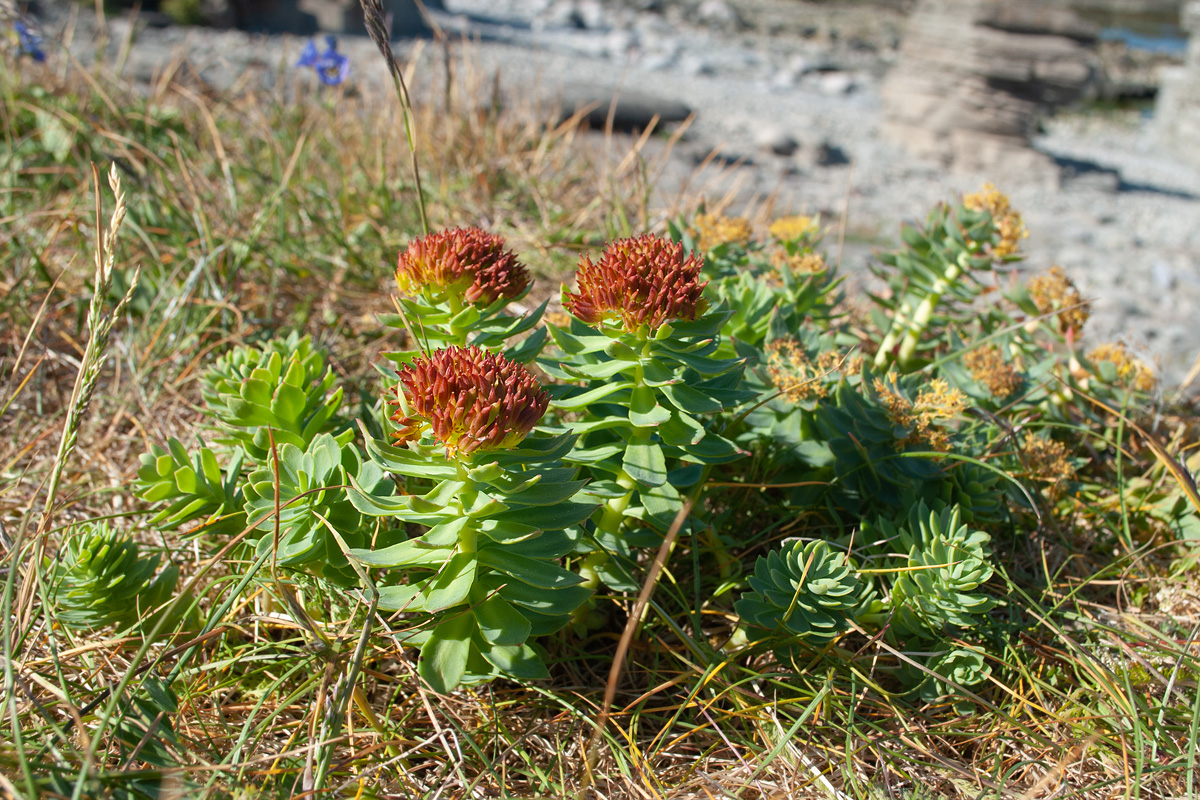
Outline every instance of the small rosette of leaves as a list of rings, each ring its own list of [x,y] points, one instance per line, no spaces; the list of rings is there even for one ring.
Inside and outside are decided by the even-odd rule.
[[[141,454],[135,490],[142,499],[159,507],[149,522],[162,528],[174,528],[201,520],[201,524],[193,526],[191,533],[237,533],[245,527],[239,479],[242,461],[241,453],[237,454],[223,473],[215,454],[201,442],[191,453],[175,438],[168,440],[168,449],[152,444],[149,453]]]
[[[173,564],[159,572],[159,556],[143,557],[136,542],[129,536],[112,530],[106,523],[79,525],[68,533],[65,544],[55,563],[52,596],[58,620],[69,627],[91,629],[115,624],[122,628],[135,624],[143,617],[162,609],[173,597],[179,570]]]
[[[931,703],[961,697],[958,687],[968,688],[983,682],[992,673],[982,651],[966,648],[949,641],[944,641],[939,644],[931,657],[926,660],[924,666],[935,674],[931,675],[908,664],[903,665],[901,677],[924,702]],[[970,710],[969,704],[962,703],[963,713]]]
[[[749,579],[750,590],[735,603],[736,612],[746,624],[765,629],[784,638],[783,646],[791,640],[819,647],[831,641],[848,629],[853,612],[862,602],[867,588],[844,553],[835,550],[823,541],[797,541],[756,560],[754,573]]]
[[[989,535],[985,532],[971,529],[960,520],[960,510],[953,506],[932,511],[922,502],[913,509],[906,525],[898,527],[886,520],[880,520],[877,529],[889,547],[907,553],[902,570],[895,579],[891,589],[890,606],[894,615],[892,625],[898,632],[920,638],[938,638],[957,630],[970,630],[981,624],[982,617],[997,605],[994,599],[977,591],[993,574]]]
[[[414,240],[399,256],[395,278],[399,294],[399,313],[380,316],[386,325],[408,329],[425,350],[454,346],[474,345],[491,350],[503,350],[511,360],[527,363],[539,353],[546,336],[544,329],[535,329],[545,310],[546,303],[518,317],[503,313],[508,305],[525,297],[532,283],[527,269],[506,246],[503,238],[476,228],[461,228],[434,233]],[[388,355],[393,361],[403,362],[411,358],[417,351],[405,351]]]
[[[271,342],[262,348],[240,347],[221,357],[204,378],[202,392],[210,413],[226,427],[228,442],[242,446],[253,461],[261,463],[268,456],[272,436],[276,445],[290,444],[303,449],[319,434],[332,432],[342,427],[336,417],[342,401],[342,388],[333,388],[336,380],[321,351],[313,348],[310,339],[293,334],[285,340]],[[347,428],[338,438],[347,442],[353,434]]]
[[[320,434],[304,449],[288,443],[278,447],[278,461],[271,457],[247,476],[244,489],[244,512],[257,531],[257,546],[259,554],[273,549],[275,564],[304,569],[344,585],[356,582],[356,576],[349,564],[343,547],[364,547],[373,531],[348,497],[347,488],[353,485],[375,496],[387,497],[394,486],[375,463],[361,461],[357,448],[341,444],[330,434]],[[386,542],[389,532],[381,531],[382,540]]]

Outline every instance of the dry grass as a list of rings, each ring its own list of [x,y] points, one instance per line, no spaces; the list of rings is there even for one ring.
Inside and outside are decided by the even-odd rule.
[[[1121,509],[1079,508],[1008,556],[1012,635],[969,711],[916,706],[887,692],[885,676],[906,658],[881,642],[854,634],[792,673],[766,653],[733,657],[721,651],[734,627],[707,578],[692,571],[693,543],[680,542],[633,647],[591,775],[583,755],[597,719],[616,640],[633,599],[607,597],[598,610],[613,623],[589,638],[551,641],[552,680],[543,685],[492,684],[438,698],[415,678],[414,655],[378,632],[355,664],[364,608],[354,596],[301,576],[274,575],[172,535],[144,530],[144,513],[128,492],[139,454],[170,436],[189,437],[197,428],[197,377],[217,352],[281,329],[305,329],[329,350],[335,369],[371,403],[371,362],[387,347],[372,314],[386,307],[393,256],[417,228],[405,153],[392,140],[398,113],[390,99],[365,93],[325,104],[261,94],[210,95],[165,78],[149,96],[76,72],[16,76],[3,74],[3,129],[15,157],[2,162],[8,190],[0,200],[0,231],[10,248],[0,267],[0,508],[7,663],[0,717],[0,794],[78,796],[295,796],[318,789],[328,796],[469,797],[560,797],[643,798],[1191,797],[1196,793],[1200,712],[1196,570],[1145,544],[1137,559],[1099,550],[1123,521]],[[548,125],[534,108],[499,107],[467,59],[440,101],[417,107],[418,140],[433,226],[480,224],[506,236],[540,277],[558,280],[583,247],[657,223],[648,203],[656,165],[584,140],[574,124]],[[57,624],[46,605],[49,559],[75,520],[115,518],[193,579],[204,628],[151,641],[140,628],[121,638],[85,638]],[[119,262],[144,269],[125,320],[113,328],[109,357],[49,518],[38,516],[85,346],[93,225],[87,163],[115,160],[125,177],[130,209]],[[179,707],[113,734],[118,718],[133,719],[132,691],[156,675],[172,685]],[[328,741],[343,681],[354,666],[371,713],[352,707],[336,740]],[[61,163],[46,152],[39,111],[61,121],[74,138]],[[109,307],[128,289],[126,267],[105,300]],[[764,522],[752,498],[733,518]],[[777,519],[747,536],[768,539]],[[377,632],[400,622],[376,619]]]

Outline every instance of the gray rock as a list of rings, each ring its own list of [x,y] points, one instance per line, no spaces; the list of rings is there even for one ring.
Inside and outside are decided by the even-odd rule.
[[[233,17],[237,27],[251,32],[288,33],[300,35],[311,35],[320,31],[338,33],[365,34],[362,8],[359,0],[232,0]],[[382,5],[391,22],[391,36],[396,37],[426,36],[431,31],[415,0],[383,0]],[[424,4],[429,10],[442,11],[443,7],[441,0],[425,0]]]
[[[586,28],[586,23],[575,0],[557,0],[533,21],[533,28],[544,30],[581,30]]]
[[[853,75],[843,72],[832,71],[819,73],[817,80],[818,89],[824,94],[831,96],[838,96],[848,94],[854,90],[856,83]]]
[[[844,165],[850,163],[850,159],[846,152],[838,145],[826,141],[822,141],[813,148],[812,162],[817,166],[823,166],[823,167]]]
[[[745,25],[732,6],[722,0],[703,0],[696,12],[696,18],[702,23],[725,30],[737,30]]]
[[[684,121],[692,112],[688,106],[671,98],[625,87],[609,87],[593,84],[573,84],[564,87],[561,99],[564,118],[583,111],[584,118],[593,128],[600,129],[605,127],[611,114],[613,127],[618,130],[645,130],[656,117],[659,124]]]
[[[1085,26],[1071,23],[1063,14],[1046,10],[1035,0],[918,0],[897,62],[880,87],[885,114],[881,134],[904,145],[911,153],[961,170],[1041,173],[1056,169],[1050,160],[1032,150],[1031,139],[1039,112],[1079,97],[1087,89],[1096,70]]]
[[[759,130],[755,138],[756,146],[760,149],[781,156],[792,156],[799,147],[799,143],[781,125],[769,124]]]

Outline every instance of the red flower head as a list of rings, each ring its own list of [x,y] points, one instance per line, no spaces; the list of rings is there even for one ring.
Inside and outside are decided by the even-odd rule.
[[[706,283],[699,282],[698,277],[703,264],[702,259],[694,254],[684,257],[683,245],[651,235],[610,242],[597,263],[583,256],[577,270],[578,293],[566,293],[563,304],[575,317],[593,326],[612,318],[619,318],[626,330],[632,332],[645,324],[653,331],[670,320],[693,320],[704,313],[708,305],[702,295]]]
[[[467,302],[488,305],[501,298],[516,298],[529,286],[530,279],[526,269],[510,251],[505,251],[503,238],[476,228],[459,228],[432,234],[412,241],[406,251],[400,254],[395,277],[400,293],[409,296],[424,294],[441,298],[445,293],[458,294]]]
[[[436,351],[424,358],[417,358],[399,372],[398,396],[393,402],[400,407],[392,417],[398,427],[395,436],[399,444],[418,439],[427,425],[450,456],[468,455],[476,451],[513,447],[525,437],[545,414],[550,398],[524,366],[478,347],[452,347]]]

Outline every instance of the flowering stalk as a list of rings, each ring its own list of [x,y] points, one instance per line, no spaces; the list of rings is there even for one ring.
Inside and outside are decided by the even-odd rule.
[[[410,155],[410,161],[416,190],[418,207],[423,233],[428,235],[430,231],[417,156],[417,151],[414,132],[412,105],[402,71],[391,48],[389,27],[382,0],[360,0],[364,13],[364,22],[370,37],[380,51],[385,60],[401,108]]]
[[[352,556],[364,566],[388,568],[385,585],[380,588],[380,608],[414,614],[416,623],[403,641],[421,648],[420,675],[438,692],[498,675],[527,679],[545,675],[545,667],[527,639],[560,629],[591,593],[579,577],[555,563],[575,546],[577,524],[592,514],[598,504],[573,499],[584,482],[575,479],[577,469],[561,464],[575,437],[532,434],[550,399],[523,365],[477,347],[451,347],[413,358],[401,371],[390,402],[395,405],[393,443],[375,440],[367,444],[373,460],[383,470],[410,480],[407,493],[392,497],[356,486],[351,499],[361,512],[427,526],[424,534],[381,549],[351,549]]]
[[[567,425],[581,437],[568,459],[585,467],[594,478],[586,491],[604,503],[591,524],[591,541],[581,548],[585,556],[581,571],[588,585],[628,586],[610,562],[610,553],[629,556],[633,546],[651,546],[667,530],[684,500],[680,492],[699,483],[706,465],[737,459],[743,452],[708,424],[707,417],[746,399],[738,389],[743,361],[716,357],[720,329],[730,316],[726,310],[707,314],[701,258],[684,254],[683,246],[651,235],[611,242],[599,259],[581,258],[575,292],[564,290],[563,305],[576,318],[568,328],[551,328],[551,334],[562,353],[559,359],[541,361],[542,369],[564,383],[551,387],[556,411],[579,415]],[[630,527],[635,519],[645,528]]]
[[[952,300],[966,307],[980,294],[980,285],[973,272],[1018,259],[1018,241],[1026,234],[1020,215],[1009,207],[1007,198],[988,185],[984,192],[964,198],[963,205],[954,211],[944,204],[934,209],[923,228],[907,228],[902,232],[905,248],[880,258],[883,263],[896,269],[886,273],[876,269],[876,274],[887,279],[893,293],[894,300],[874,299],[892,315],[891,323],[880,344],[874,360],[875,369],[884,369],[892,359],[901,370],[909,371],[918,366],[917,353],[924,335],[932,328],[955,320],[947,301]]]
[[[503,238],[476,228],[456,228],[414,239],[400,255],[394,275],[399,295],[399,314],[382,317],[386,324],[409,329],[411,339],[421,343],[425,351],[442,347],[477,345],[492,350],[504,349],[510,360],[528,362],[539,352],[547,334],[539,329],[516,344],[510,341],[534,329],[544,312],[546,303],[516,318],[504,313],[509,303],[519,301],[529,292],[532,282],[526,268],[506,246]],[[401,365],[416,356],[419,351],[411,350],[389,355]]]
[[[964,271],[963,261],[970,255],[963,252],[956,261],[948,265],[943,275],[935,281],[929,292],[922,300],[915,312],[910,323],[903,327],[907,329],[897,354],[897,362],[902,370],[910,367],[921,337],[931,322],[935,310],[943,295],[962,275]],[[887,353],[886,349],[881,345],[880,353]]]

